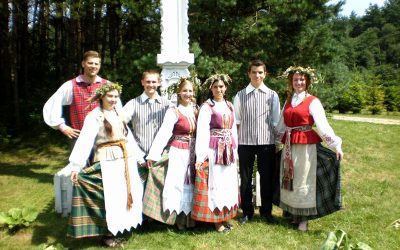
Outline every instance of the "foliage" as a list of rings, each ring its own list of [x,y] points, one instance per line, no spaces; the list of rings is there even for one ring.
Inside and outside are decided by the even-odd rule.
[[[0,224],[5,225],[11,230],[24,226],[27,227],[37,218],[38,214],[37,210],[33,208],[25,207],[21,209],[19,208],[14,208],[10,209],[7,213],[5,212],[0,212]]]
[[[61,243],[53,244],[55,245],[49,244],[44,243],[40,245],[35,249],[40,250],[62,250],[67,249],[69,248],[65,248]]]
[[[329,233],[326,240],[322,246],[321,245],[321,250],[337,250],[341,249],[350,250],[372,250],[372,248],[366,244],[362,242],[357,242],[356,246],[355,244],[350,243],[348,234],[342,230],[337,230],[334,232],[329,232]]]

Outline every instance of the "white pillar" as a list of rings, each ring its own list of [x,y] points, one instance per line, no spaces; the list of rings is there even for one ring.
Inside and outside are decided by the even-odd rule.
[[[194,54],[189,53],[188,16],[187,17],[188,5],[188,0],[161,0],[161,54],[157,54],[157,64],[162,67],[161,78],[162,81],[160,89],[163,95],[165,95],[168,87],[177,82],[180,76],[191,76],[188,70],[188,66],[194,63]]]

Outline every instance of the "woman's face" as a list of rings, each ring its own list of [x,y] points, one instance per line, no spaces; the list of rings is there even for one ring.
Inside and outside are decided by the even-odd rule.
[[[194,95],[194,92],[192,84],[190,82],[186,82],[185,84],[178,94],[180,100],[180,104],[187,106],[190,102],[191,104],[192,99]]]
[[[114,108],[116,104],[119,97],[119,92],[115,89],[108,92],[101,98],[102,102],[103,109],[108,110],[110,110]]]
[[[226,85],[225,84],[222,80],[218,80],[213,83],[211,89],[213,97],[214,100],[218,101],[222,101],[224,98],[225,93],[227,89]]]
[[[306,78],[304,74],[295,73],[293,76],[292,82],[292,86],[295,92],[298,94],[306,90]]]

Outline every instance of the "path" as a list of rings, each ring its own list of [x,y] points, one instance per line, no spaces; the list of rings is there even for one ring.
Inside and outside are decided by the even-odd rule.
[[[400,125],[400,120],[393,119],[379,118],[361,117],[348,116],[338,115],[333,115],[332,118],[338,120],[354,121],[361,122],[365,122],[381,124]]]

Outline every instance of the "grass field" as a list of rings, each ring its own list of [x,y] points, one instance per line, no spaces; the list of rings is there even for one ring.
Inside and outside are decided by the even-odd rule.
[[[124,249],[319,249],[330,231],[341,229],[350,234],[352,242],[362,241],[375,249],[400,249],[400,231],[389,225],[400,217],[400,149],[400,126],[372,124],[330,120],[335,132],[343,138],[345,158],[342,164],[342,179],[344,210],[310,222],[308,233],[300,233],[281,217],[281,210],[275,206],[273,213],[278,217],[279,224],[274,226],[269,225],[256,216],[254,221],[240,227],[235,220],[231,221],[235,226],[234,230],[228,234],[217,234],[211,225],[199,223],[197,228],[191,231],[179,232],[173,227],[155,223],[148,224],[139,229],[125,235],[129,240]],[[66,141],[55,131],[47,131],[43,136],[32,131],[32,138],[22,141],[13,138],[8,145],[0,145],[0,211],[7,211],[11,208],[29,206],[40,210],[39,217],[31,227],[22,229],[14,233],[10,233],[4,228],[0,230],[0,249],[41,249],[37,247],[43,243],[50,244],[61,243],[64,247],[72,249],[102,249],[97,239],[87,240],[72,240],[65,237],[67,220],[54,212],[53,174],[66,164],[68,156],[68,146],[62,146]]]

